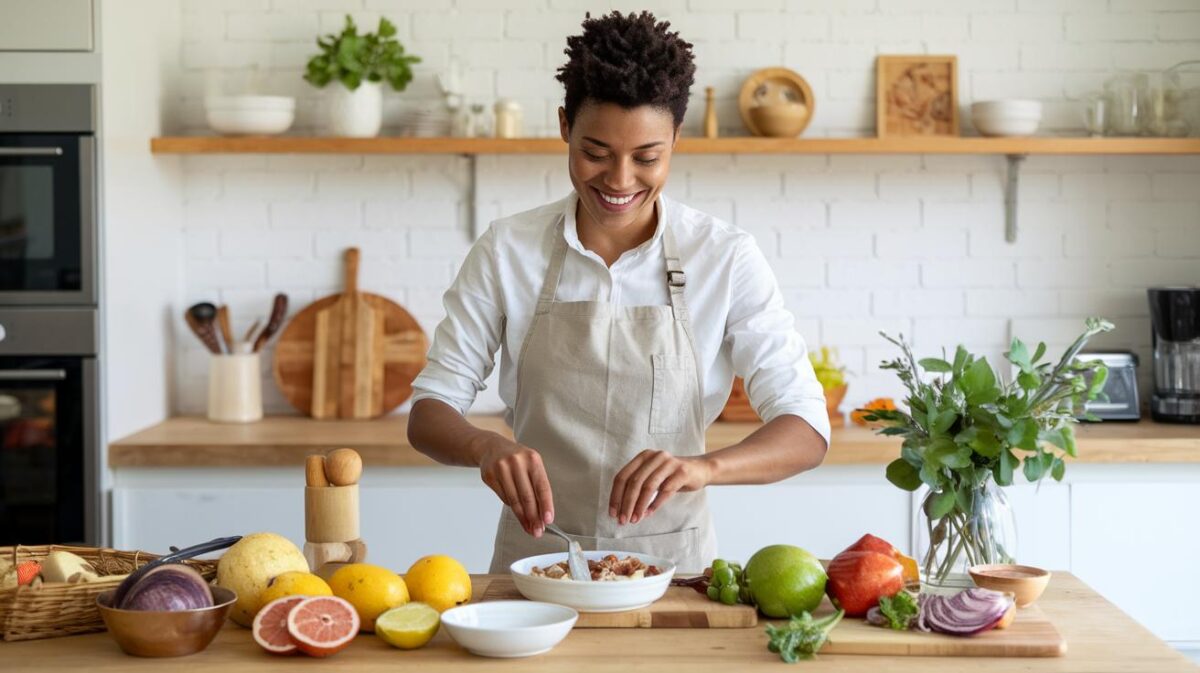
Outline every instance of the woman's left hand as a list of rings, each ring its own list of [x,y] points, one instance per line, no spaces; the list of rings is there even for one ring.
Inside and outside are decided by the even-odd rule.
[[[678,491],[695,491],[707,486],[711,477],[711,467],[703,456],[691,457],[678,457],[666,451],[648,449],[641,452],[615,475],[610,500],[609,515],[618,519],[619,524],[636,523],[652,514],[669,498]]]

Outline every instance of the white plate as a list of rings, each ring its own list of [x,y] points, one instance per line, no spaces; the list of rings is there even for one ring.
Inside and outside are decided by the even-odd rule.
[[[568,634],[578,618],[578,611],[566,606],[528,601],[496,601],[468,604],[447,610],[441,614],[441,624],[455,641],[472,653],[482,656],[508,658],[531,656],[549,651]]]
[[[519,592],[528,599],[569,606],[583,612],[617,612],[637,609],[649,605],[664,595],[676,568],[675,563],[667,559],[631,552],[598,550],[582,552],[586,558],[594,561],[612,553],[621,558],[632,556],[649,565],[656,565],[663,572],[654,576],[630,580],[588,582],[545,578],[530,574],[533,567],[544,567],[567,560],[566,552],[533,556],[515,562],[509,567],[514,583]]]

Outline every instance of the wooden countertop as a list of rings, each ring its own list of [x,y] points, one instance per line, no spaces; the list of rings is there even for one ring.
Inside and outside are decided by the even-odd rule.
[[[368,466],[425,466],[437,464],[413,449],[406,439],[407,416],[397,415],[369,421],[316,421],[308,417],[292,416],[268,417],[259,422],[247,424],[218,424],[199,417],[176,417],[109,444],[108,462],[111,467],[211,467],[234,466],[292,466],[302,464],[305,454],[345,446],[356,449]],[[1146,421],[1135,423],[1103,423],[1078,427],[1079,463],[1200,463],[1200,426],[1161,424]],[[861,427],[835,428],[826,465],[883,465],[899,456],[899,439],[879,436]],[[733,445],[760,426],[754,423],[716,423],[707,430],[707,446],[712,449]],[[474,416],[469,418],[475,425],[511,436],[511,432],[500,416]]]
[[[141,659],[124,655],[106,633],[24,642],[0,643],[4,671],[127,671],[218,670],[223,673],[310,670],[394,671],[404,667],[422,671],[569,671],[587,673],[598,671],[684,671],[694,673],[758,670],[771,671],[907,672],[946,671],[1020,671],[1163,673],[1196,671],[1195,666],[1072,575],[1057,571],[1039,605],[1067,640],[1067,655],[1059,658],[1006,658],[888,657],[826,654],[791,668],[767,650],[763,629],[574,629],[553,651],[533,658],[513,660],[487,659],[470,655],[441,631],[427,647],[412,651],[399,651],[368,635],[359,636],[349,648],[327,660],[271,656],[259,650],[248,630],[229,624],[205,652],[177,659]],[[482,595],[491,577],[474,576],[474,595]]]

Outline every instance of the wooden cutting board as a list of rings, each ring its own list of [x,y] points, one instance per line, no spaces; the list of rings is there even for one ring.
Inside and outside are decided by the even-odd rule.
[[[663,597],[649,606],[631,611],[608,613],[581,612],[575,627],[582,628],[738,628],[753,627],[758,624],[757,613],[753,607],[743,605],[729,606],[712,601],[692,588],[671,586]],[[508,600],[524,600],[510,577],[499,577],[490,582],[479,601]]]
[[[357,282],[359,250],[351,247],[345,254],[345,291],[313,302],[294,317],[285,328],[276,346],[273,367],[274,378],[285,398],[297,409],[318,419],[341,418],[363,419],[381,416],[396,408],[412,394],[412,382],[425,364],[428,342],[418,323],[404,308],[382,296],[360,291]]]
[[[850,654],[904,656],[1003,657],[1057,657],[1066,654],[1067,644],[1057,629],[1035,604],[1018,610],[1014,623],[1004,630],[994,630],[970,637],[959,637],[911,631],[903,632],[869,625],[862,619],[843,619],[833,631],[821,654]],[[827,597],[815,613],[817,617],[834,612]]]

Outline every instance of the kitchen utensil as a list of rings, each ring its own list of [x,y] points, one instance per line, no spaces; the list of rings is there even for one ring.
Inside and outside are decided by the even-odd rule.
[[[185,313],[185,319],[188,325],[210,352],[220,354],[222,350],[216,334],[214,323],[217,308],[212,304],[207,302],[202,302],[192,305]]]
[[[647,606],[631,610],[615,612],[595,612],[581,611],[576,628],[749,628],[759,624],[757,612],[753,606],[740,604],[728,605],[712,600],[690,587],[680,586],[670,586],[662,597]],[[511,600],[524,598],[510,577],[494,577],[483,591],[478,601]]]
[[[371,349],[358,349],[358,339],[345,339],[342,334],[330,331],[328,322],[336,316],[326,313],[322,365],[332,366],[335,355],[339,366],[335,373],[343,381],[340,389],[328,389],[331,370],[326,369],[322,399],[336,403],[335,416],[364,418],[388,413],[411,395],[413,380],[424,366],[428,342],[417,321],[398,304],[376,294],[359,291],[353,324],[344,319],[341,324],[365,335],[368,324],[372,329]],[[297,314],[286,326],[275,349],[274,377],[284,397],[302,413],[313,413],[314,389],[317,356],[318,314],[339,302],[345,293],[319,299]],[[375,376],[382,374],[382,402],[375,401]],[[330,338],[340,338],[343,348],[338,351],[329,351]],[[364,384],[361,391],[353,385],[356,381]],[[340,393],[350,393],[348,399]],[[362,306],[373,309],[368,313]],[[331,390],[340,394],[333,397]]]
[[[324,458],[320,455],[309,455],[306,460],[306,486],[311,487],[326,487],[330,485],[325,474],[324,463]]]
[[[1154,368],[1154,392],[1151,402],[1152,417],[1159,422],[1200,423],[1200,286],[1194,287],[1161,287],[1148,289],[1151,316]]]
[[[244,333],[242,341],[252,348],[254,335],[259,329],[262,323],[261,319],[256,318],[249,328]]]
[[[384,326],[382,312],[365,301],[357,287],[359,252],[357,248],[349,248],[345,254],[345,290],[333,304],[317,311],[314,341],[311,415],[318,419],[339,417],[370,418],[382,414],[383,361],[382,356]]]
[[[1051,573],[1043,569],[1030,566],[1011,564],[985,564],[970,567],[968,571],[977,586],[996,591],[1012,593],[1015,597],[1016,605],[1022,608],[1034,603],[1044,591],[1051,577]]]
[[[585,582],[573,580],[552,579],[530,574],[533,567],[546,567],[567,559],[567,553],[546,554],[524,558],[511,564],[510,573],[518,591],[529,600],[551,602],[569,606],[585,612],[613,612],[636,609],[649,605],[663,596],[675,571],[675,563],[669,560],[638,553],[618,551],[583,551],[584,557],[589,560],[598,560],[612,553],[621,558],[632,556],[649,565],[656,565],[662,571],[657,575],[630,580]]]
[[[318,543],[335,542],[347,542],[360,539],[360,525],[359,484],[347,486],[305,487],[305,541]]]
[[[218,325],[226,347],[226,352],[231,353],[235,352],[235,341],[233,336],[228,306],[223,304],[217,308],[217,312],[216,316]]]
[[[96,605],[107,629],[123,652],[130,655],[142,657],[173,657],[194,654],[207,648],[225,623],[228,612],[237,599],[236,593],[228,589],[214,586],[212,590],[214,606],[204,608],[178,611],[158,611],[126,610],[114,608],[116,592],[110,590],[97,597]]]
[[[255,353],[216,354],[210,357],[207,416],[210,421],[238,423],[259,421],[262,417],[261,366],[259,355]]]
[[[288,296],[283,293],[277,293],[274,298],[272,309],[266,326],[254,341],[253,352],[259,352],[265,345],[269,339],[277,333],[282,326],[284,318],[286,317],[288,305]]]
[[[236,96],[209,97],[205,99],[206,120],[211,128],[219,133],[238,135],[242,134],[267,135],[284,133],[292,124],[295,117],[295,99],[291,97],[242,95]]]
[[[133,571],[115,588],[110,605],[115,606],[119,605],[128,591],[141,577],[154,568],[160,565],[177,562],[210,552],[230,547],[242,538],[240,536],[229,536],[231,537],[218,538],[180,550],[172,547],[171,553],[149,562]]]
[[[527,601],[498,601],[486,603],[469,604],[449,609],[441,614],[441,624],[455,641],[470,652],[482,656],[508,658],[531,656],[549,651],[569,633],[579,616],[577,611],[569,607],[547,603]]]
[[[1007,100],[981,101],[973,103],[971,107],[972,121],[981,134],[988,136],[1028,136],[1036,132],[1042,116],[1042,105],[1038,100]]]
[[[568,545],[568,566],[571,578],[575,580],[588,582],[592,581],[591,573],[582,552],[581,544],[575,539],[564,532],[556,525],[551,523],[544,526],[547,530],[567,541]]]
[[[1096,400],[1085,402],[1085,411],[1104,421],[1135,421],[1141,419],[1137,379],[1138,356],[1133,351],[1115,351],[1111,352],[1081,352],[1076,360],[1085,361],[1101,360],[1109,370],[1102,391],[1108,397],[1107,401]],[[1087,378],[1090,385],[1091,379],[1090,373]]]
[[[796,123],[797,129],[790,137],[801,134],[810,121],[815,110],[815,101],[811,88],[805,79],[797,73],[787,68],[772,67],[759,70],[751,74],[744,82],[739,92],[738,101],[739,112],[746,127],[753,135],[760,136],[769,135],[766,129],[762,128],[750,111],[753,107],[800,104],[805,107],[807,114],[802,123]]]

